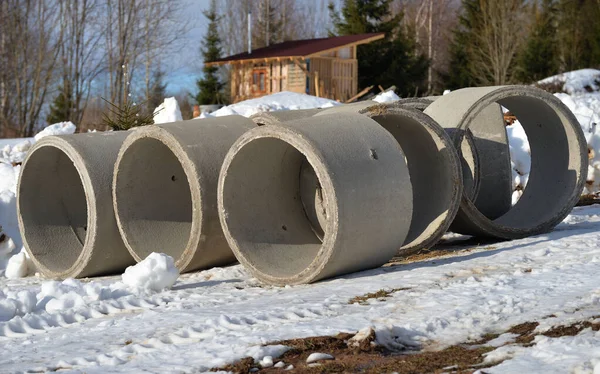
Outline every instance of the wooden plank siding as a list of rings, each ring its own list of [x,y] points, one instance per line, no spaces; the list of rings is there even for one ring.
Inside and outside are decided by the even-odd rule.
[[[358,63],[357,58],[347,58],[348,52],[341,57],[335,51],[331,51],[325,56],[313,57],[305,60],[281,59],[259,62],[247,62],[232,64],[230,75],[231,85],[231,95],[233,102],[237,102],[270,94],[283,91],[287,91],[317,95],[316,83],[320,86],[318,92],[321,97],[333,99],[344,102],[358,93]],[[264,91],[260,91],[259,83],[255,85],[254,78],[254,74],[264,74]],[[355,47],[349,51],[351,57],[355,55]]]
[[[328,57],[312,57],[309,64],[311,74],[318,73],[320,87],[319,92],[322,97],[331,98],[340,101],[344,101],[357,94],[357,81],[358,61],[355,59],[344,59]],[[309,80],[309,94],[316,95],[315,79]]]

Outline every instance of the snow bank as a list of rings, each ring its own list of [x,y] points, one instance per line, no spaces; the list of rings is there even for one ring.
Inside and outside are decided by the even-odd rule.
[[[135,265],[127,268],[122,276],[123,283],[133,289],[148,291],[154,291],[158,292],[167,289],[171,288],[179,276],[179,270],[175,267],[173,258],[164,254],[152,253],[142,261]]]
[[[333,100],[292,92],[285,91],[269,95],[244,101],[223,107],[216,111],[211,113],[202,113],[199,119],[204,118],[238,114],[247,117],[257,113],[269,111],[290,110],[308,109],[328,107],[341,104]]]
[[[177,101],[175,97],[171,97],[169,98],[165,98],[164,102],[157,107],[154,112],[155,113],[154,120],[155,124],[169,123],[183,120],[182,119],[181,112]]]
[[[45,128],[34,137],[35,141],[38,141],[44,137],[52,135],[65,135],[72,134],[76,131],[76,127],[72,122],[68,121],[67,122],[63,122],[51,125],[50,125]]]
[[[591,92],[600,90],[600,70],[592,69],[581,69],[545,78],[537,83],[541,85],[554,84],[562,84],[562,90],[570,95]]]
[[[400,100],[400,98],[394,91],[390,90],[390,91],[383,92],[374,97],[372,100],[381,103],[393,102],[394,101]]]

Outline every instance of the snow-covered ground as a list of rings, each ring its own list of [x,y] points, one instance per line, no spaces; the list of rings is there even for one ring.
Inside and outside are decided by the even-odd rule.
[[[46,281],[33,277],[16,280],[0,279],[0,338],[3,348],[0,352],[0,372],[48,371],[61,368],[70,372],[100,373],[111,372],[201,372],[249,355],[259,360],[265,356],[279,356],[285,347],[263,345],[277,340],[351,332],[368,327],[376,329],[378,343],[390,348],[434,349],[479,338],[484,334],[504,331],[513,325],[530,321],[540,321],[539,331],[599,314],[600,302],[600,206],[576,209],[554,232],[521,240],[477,246],[453,247],[444,258],[380,268],[309,285],[286,287],[262,286],[239,265],[182,275],[170,290],[159,292],[126,286],[118,276],[86,280]],[[498,366],[485,371],[495,373],[536,372],[570,373],[576,367],[590,373],[600,369],[600,334],[589,329],[573,337],[550,338],[538,337],[535,345],[525,348],[514,344],[502,347],[488,354],[490,358],[507,360]],[[386,301],[368,300],[367,305],[347,304],[351,298],[380,289],[410,288],[393,293]],[[510,334],[500,338],[510,342]]]

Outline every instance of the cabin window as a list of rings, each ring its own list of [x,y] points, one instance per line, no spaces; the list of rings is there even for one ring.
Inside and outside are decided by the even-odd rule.
[[[254,93],[266,93],[266,69],[262,68],[260,69],[255,69],[253,70],[252,79],[252,89]]]

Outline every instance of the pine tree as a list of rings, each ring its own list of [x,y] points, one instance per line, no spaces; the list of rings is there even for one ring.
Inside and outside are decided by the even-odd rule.
[[[540,10],[537,6],[537,2],[534,6],[534,13],[535,19],[533,27],[526,41],[524,49],[521,53],[517,61],[518,65],[516,76],[519,81],[527,84],[535,82],[558,73],[559,65],[559,61],[557,39],[557,11],[554,0],[543,0]]]
[[[329,7],[334,27],[332,35],[345,35],[384,32],[386,37],[382,40],[359,46],[357,51],[359,76],[359,87],[375,86],[379,85],[386,86],[395,85],[402,96],[411,96],[418,92],[424,92],[428,61],[424,55],[417,55],[417,44],[409,38],[402,29],[400,23],[404,15],[398,14],[390,18],[390,6],[393,0],[344,0],[341,10],[341,15],[336,12],[334,5],[330,2]]]
[[[203,69],[203,77],[197,80],[198,93],[195,97],[196,102],[200,105],[221,104],[225,103],[225,97],[223,91],[224,85],[221,81],[218,73],[219,68],[215,66],[207,66],[205,65]],[[211,4],[209,10],[204,12],[204,15],[209,21],[208,29],[201,50],[202,55],[205,63],[217,60],[221,57],[222,50],[221,41],[218,30],[218,22],[220,18],[217,13],[217,7],[216,0],[211,0]]]
[[[115,131],[128,130],[135,127],[150,125],[154,124],[154,119],[153,119],[157,112],[146,114],[142,112],[143,105],[138,105],[127,98],[123,104],[124,105],[119,106],[104,99],[103,100],[109,105],[108,112],[103,113],[103,123]]]
[[[59,87],[59,92],[50,106],[50,111],[47,116],[46,120],[48,124],[52,124],[71,120],[72,111],[73,105],[72,92],[70,88],[70,84],[66,81],[63,85]]]

